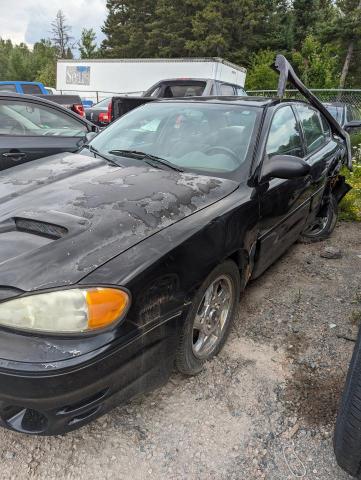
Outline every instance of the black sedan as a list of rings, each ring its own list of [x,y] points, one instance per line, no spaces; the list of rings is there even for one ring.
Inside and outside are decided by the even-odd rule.
[[[111,113],[110,109],[111,101],[111,97],[104,99],[90,107],[85,109],[85,114],[87,119],[100,127],[104,127],[108,125],[111,121]]]
[[[361,113],[360,109],[353,105],[341,102],[329,102],[323,104],[331,114],[343,128],[351,134],[361,129]]]
[[[161,100],[145,104],[116,121],[76,154],[60,154],[3,172],[0,176],[0,418],[3,426],[19,432],[34,434],[56,434],[75,429],[102,414],[115,405],[165,382],[174,367],[186,374],[196,374],[224,345],[237,309],[241,292],[249,281],[259,276],[300,237],[309,242],[322,239],[331,234],[337,219],[337,204],[348,188],[339,172],[343,163],[349,162],[348,137],[322,106],[296,101],[283,101],[281,92],[278,99],[206,97],[181,100]]]
[[[0,171],[39,158],[62,152],[75,152],[86,141],[88,133],[96,131],[98,127],[66,108],[45,99],[34,96],[0,93]]]

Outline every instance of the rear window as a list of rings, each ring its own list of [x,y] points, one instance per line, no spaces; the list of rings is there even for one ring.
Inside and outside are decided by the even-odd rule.
[[[26,94],[42,94],[42,91],[39,85],[33,84],[21,84],[22,89],[25,95]]]
[[[220,87],[220,94],[223,96],[233,96],[235,95],[235,91],[233,86],[228,84],[221,84]]]
[[[202,96],[203,92],[205,88],[206,84],[205,82],[197,82],[199,83],[194,83],[174,85],[167,85],[164,90],[164,98],[183,97]]]
[[[7,92],[16,92],[16,86],[13,84],[0,84],[0,91]]]

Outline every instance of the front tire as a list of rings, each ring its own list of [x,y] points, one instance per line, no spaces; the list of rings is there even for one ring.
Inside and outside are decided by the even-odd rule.
[[[313,224],[306,229],[301,235],[299,239],[300,243],[311,243],[325,240],[331,235],[337,223],[338,215],[338,204],[336,199],[332,193],[331,193],[325,203],[322,207],[315,220]]]
[[[354,349],[347,376],[341,403],[337,418],[334,437],[334,449],[337,461],[340,467],[357,479],[361,479],[361,329],[360,331]]]
[[[229,333],[232,322],[237,310],[240,293],[240,274],[237,266],[232,260],[227,260],[218,266],[210,273],[196,293],[182,330],[176,357],[176,367],[182,373],[189,375],[195,375],[201,371],[205,362],[218,354],[225,342]]]

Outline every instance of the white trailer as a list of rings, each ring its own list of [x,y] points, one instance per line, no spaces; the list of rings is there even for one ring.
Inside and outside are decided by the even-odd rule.
[[[113,59],[59,60],[57,64],[57,90],[63,93],[79,94],[83,98],[94,100],[100,100],[112,94],[123,94],[140,95],[147,90],[154,84],[165,79],[187,78],[210,79],[230,83],[244,87],[246,74],[246,69],[220,58],[180,58],[178,59]]]

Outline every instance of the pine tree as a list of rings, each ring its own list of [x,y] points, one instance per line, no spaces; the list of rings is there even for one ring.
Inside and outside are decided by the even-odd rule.
[[[88,29],[84,28],[81,33],[81,39],[78,43],[80,54],[82,59],[95,58],[97,55],[96,32],[92,28]]]
[[[148,30],[148,26],[154,19],[154,13],[156,6],[156,1],[152,0],[107,0],[107,8],[109,13],[102,30],[106,37],[102,44],[102,52],[105,56],[122,58],[125,57],[146,57],[153,54],[146,49]]]

